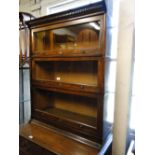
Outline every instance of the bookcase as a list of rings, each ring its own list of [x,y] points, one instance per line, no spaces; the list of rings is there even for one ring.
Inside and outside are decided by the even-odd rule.
[[[104,75],[105,60],[104,58],[105,52],[105,4],[101,2],[94,5],[89,5],[89,6],[67,11],[60,13],[39,18],[28,22],[30,30],[30,38],[31,46],[30,45],[31,56],[31,119],[30,123],[37,120],[37,123],[42,123],[42,126],[47,126],[64,135],[72,139],[79,141],[88,145],[100,146],[102,144],[103,120],[103,113]]]

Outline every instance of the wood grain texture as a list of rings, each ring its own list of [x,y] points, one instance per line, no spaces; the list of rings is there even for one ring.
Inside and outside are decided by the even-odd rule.
[[[30,40],[31,72],[31,82],[30,80],[31,88],[31,123],[20,127],[20,135],[21,143],[26,140],[23,146],[20,144],[20,153],[32,155],[38,154],[46,155],[51,154],[74,155],[94,155],[98,153],[98,151],[92,147],[98,147],[102,144],[103,116],[104,73],[105,40],[105,16],[104,14],[106,10],[104,2],[100,2],[95,4],[57,14],[39,18],[29,22],[28,23],[30,30]],[[90,23],[96,23],[99,27],[99,29],[95,29]],[[40,124],[32,123],[33,120],[37,120]],[[29,135],[33,135],[33,139],[28,138]]]
[[[50,81],[62,82],[66,83],[81,84],[86,84],[91,86],[97,86],[97,61],[75,61],[77,62],[69,61],[68,62],[66,61],[45,61],[35,63],[35,71],[34,69],[35,74],[33,77],[33,79],[39,80]]]
[[[83,16],[84,17],[86,17],[96,15],[105,14],[106,12],[106,6],[104,2],[98,2],[100,3],[93,4],[86,6],[81,7],[76,9],[72,9],[62,12],[54,14],[47,16],[42,17],[39,19],[32,20],[26,23],[29,25],[30,29],[31,28],[39,26],[39,27],[44,25],[48,25],[52,23],[65,22],[63,21],[70,20],[75,20],[75,18]]]
[[[32,123],[33,124],[30,124],[24,125],[20,127],[20,133],[21,141],[20,145],[22,145],[23,137],[27,143],[29,143],[27,147],[29,146],[29,150],[31,149],[31,145],[35,145],[36,149],[33,148],[35,147],[32,147],[34,152],[37,151],[38,148],[44,148],[44,149],[49,151],[49,152],[61,155],[77,155],[75,154],[82,155],[97,155],[99,151],[98,149],[93,148],[81,143],[74,140],[66,137],[56,132],[49,129]],[[29,136],[33,136],[33,139],[30,139]],[[42,151],[41,149],[40,153]],[[41,154],[36,154],[39,155]],[[38,147],[39,146],[41,147]]]
[[[80,55],[84,56],[104,55],[105,51],[104,49],[105,45],[105,29],[105,23],[104,16],[100,15],[101,16],[94,16],[87,18],[74,20],[72,21],[68,21],[61,23],[56,24],[37,28],[36,29],[32,29],[32,50],[31,54],[34,56],[39,55],[43,57],[50,56],[48,55],[55,56],[80,56]],[[66,39],[62,41],[61,40],[63,39],[56,39],[59,41],[55,42],[54,39],[50,39],[52,38],[56,38],[54,37],[59,35],[56,33],[66,33],[59,38],[61,38],[67,35],[70,37],[74,38],[73,41],[69,41]],[[100,29],[98,30],[90,26],[90,22],[94,22],[98,25],[99,25]],[[53,35],[53,37],[47,33],[48,32]],[[100,23],[102,24],[97,24]],[[56,34],[53,33],[55,32]],[[60,41],[59,43],[57,42]]]

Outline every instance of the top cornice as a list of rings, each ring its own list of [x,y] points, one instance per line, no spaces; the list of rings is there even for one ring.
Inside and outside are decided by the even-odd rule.
[[[30,28],[33,27],[40,25],[46,24],[52,22],[61,20],[65,20],[71,18],[77,17],[79,16],[83,16],[87,15],[88,16],[92,14],[93,14],[97,15],[106,13],[106,7],[104,1],[98,3],[96,3],[81,7],[74,9],[72,9],[58,13],[49,15],[47,16],[45,16],[38,18],[35,19],[27,22],[27,24]]]

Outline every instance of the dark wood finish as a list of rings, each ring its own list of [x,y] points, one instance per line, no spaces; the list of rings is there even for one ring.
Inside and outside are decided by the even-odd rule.
[[[79,58],[67,58],[65,59],[61,57],[61,58],[40,58],[40,59],[36,58],[32,61],[33,73],[32,75],[32,84],[42,87],[47,87],[52,89],[53,88],[54,91],[55,89],[62,90],[80,91],[89,93],[102,93],[102,90],[103,90],[103,84],[98,81],[103,81],[103,73],[102,70],[104,68],[104,65],[102,59],[99,58],[84,58],[83,59],[79,59]],[[57,75],[61,75],[63,77],[63,80],[60,79],[58,80],[56,78]],[[60,72],[61,69],[61,72],[62,72],[62,69],[63,69],[63,74],[61,73],[58,74],[58,71]],[[54,72],[56,72],[56,70],[55,69],[57,69],[57,75]],[[98,76],[97,76],[97,72],[98,72]],[[66,67],[65,67],[65,64],[66,64]],[[74,75],[74,73],[77,73]],[[67,72],[67,70],[69,71]],[[98,71],[100,71],[99,73]],[[57,68],[56,67],[57,66]]]
[[[79,125],[82,129],[82,125],[84,125],[94,129],[96,129],[96,119],[93,117],[83,115],[79,114],[78,114],[64,110],[56,108],[49,108],[44,111],[42,111],[38,109],[35,110],[41,113],[41,114],[44,113],[43,115],[47,113],[47,114],[52,116],[54,117],[58,117],[58,120],[60,121],[62,120],[60,119],[65,120],[75,123],[73,122],[80,124],[81,124],[81,126]]]
[[[45,153],[61,155],[71,155],[75,154],[86,155],[97,155],[99,151],[98,149],[91,147],[76,141],[63,135],[57,131],[56,131],[53,129],[48,128],[39,124],[29,123],[31,124],[24,125],[20,127],[20,146],[21,150],[31,153],[28,155],[44,155]],[[33,138],[32,139],[28,137],[32,137],[33,135]]]
[[[31,123],[20,127],[20,150],[21,154],[61,154],[63,155],[76,154],[84,155],[89,154],[95,155],[99,152],[92,147],[99,148],[102,143],[103,117],[103,105],[104,83],[104,71],[105,39],[105,6],[104,1],[96,4],[48,16],[33,20],[28,23],[30,30],[30,34],[31,68],[31,110]],[[33,139],[27,138],[31,133],[34,137]]]
[[[79,115],[75,116],[75,114],[68,112],[68,116],[70,114],[69,118],[64,117],[64,114],[62,118],[60,114],[60,117],[58,114],[64,110],[56,109],[51,109],[51,113],[39,110],[35,110],[36,112],[34,114],[36,119],[37,119],[45,123],[53,125],[58,128],[60,128],[72,133],[77,134],[81,136],[86,137],[90,140],[97,142],[98,139],[96,131],[97,131],[95,126],[96,124],[96,120],[92,117],[88,117],[80,115]],[[76,119],[73,122],[73,119],[74,118],[77,118],[77,116],[79,116],[78,121],[76,121]],[[78,122],[81,116],[82,119],[83,117],[83,121],[79,122]],[[72,116],[74,117],[72,119],[71,116]],[[66,111],[65,113],[67,113]]]
[[[34,73],[32,78],[35,80],[50,81],[48,82],[52,81],[61,83],[65,83],[82,85],[97,86],[97,69],[98,71],[97,65],[97,61],[78,61],[74,62],[68,61],[54,61],[56,62],[50,61],[43,61],[41,62],[35,62],[35,68]]]
[[[47,88],[45,87],[51,88],[52,91],[52,88],[59,88],[58,91],[61,89],[61,90],[65,89],[64,90],[68,89],[66,90],[85,92],[95,93],[99,93],[99,88],[97,87],[84,84],[73,84],[61,82],[51,81],[45,80],[47,81],[41,80],[33,80],[32,83],[32,85],[41,86],[39,87],[43,87]]]
[[[82,15],[83,19],[85,17],[96,15],[105,14],[106,12],[106,7],[104,2],[99,2],[99,3],[88,5],[90,6],[85,6],[80,8],[68,10],[63,12],[47,16],[39,18],[40,19],[36,19],[32,21],[26,23],[30,26],[29,27],[35,28],[33,27],[39,27],[43,25],[49,25],[54,24],[59,22],[63,22],[67,20],[74,20],[78,18],[81,18]]]
[[[76,89],[73,89],[74,87],[75,86],[71,87],[65,88],[65,84],[63,88],[61,86],[57,87],[55,87],[55,83],[54,83],[52,88],[50,84],[50,88],[49,86],[46,86],[46,82],[44,85],[40,85],[40,83],[37,84],[32,81],[32,85],[31,85],[34,89],[38,89],[47,90],[50,92],[53,91],[53,92],[57,92],[69,94],[76,95],[86,96],[94,98],[98,96],[98,94],[94,93],[90,93],[91,88],[89,91],[89,92],[84,91],[86,90],[81,90],[81,89],[76,91]],[[79,87],[81,88],[81,84]],[[62,84],[63,85],[61,82],[60,85]]]
[[[82,56],[80,57],[87,56],[100,56],[104,55],[105,51],[105,17],[102,15],[98,16],[95,16],[86,18],[78,19],[71,21],[67,21],[62,23],[58,23],[53,25],[41,27],[40,28],[32,29],[32,55],[36,57],[36,56],[45,57],[53,56],[54,57],[62,56],[67,57],[73,57]],[[76,35],[78,35],[75,43],[77,44],[75,49],[71,42],[69,46],[68,44],[70,42],[63,44],[63,48],[55,48],[55,46],[50,46],[50,48],[46,48],[44,47],[47,42],[44,40],[49,36],[45,35],[47,34],[46,31],[48,31],[52,33],[53,35],[53,31],[58,30],[58,28],[62,28],[63,27],[66,29],[71,26],[73,27],[72,29],[78,25],[81,25],[83,28],[83,24],[87,24],[87,28],[89,25],[89,29],[91,32],[93,28],[93,32],[98,31],[99,35],[99,37],[98,35],[99,40],[96,40],[94,44],[94,42],[93,39],[90,39],[93,34],[92,33],[86,34],[88,33],[86,28],[84,28]],[[93,23],[91,22],[95,23],[97,22],[101,23],[99,27],[101,29],[97,30],[91,26],[90,28],[90,23]],[[36,49],[36,37],[36,33],[40,33],[38,41],[38,49]],[[49,38],[49,39],[52,45],[54,40]],[[81,33],[82,30],[82,37],[80,37]],[[96,44],[98,41],[98,46],[96,46]],[[77,33],[75,30],[74,31],[74,33]],[[41,40],[43,41],[41,42],[40,40]],[[89,44],[86,43],[90,42],[89,43]],[[66,48],[68,46],[70,47]],[[85,41],[88,40],[87,42]]]

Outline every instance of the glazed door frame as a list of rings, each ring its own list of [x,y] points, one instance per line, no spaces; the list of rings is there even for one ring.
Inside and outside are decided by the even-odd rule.
[[[71,21],[67,21],[62,23],[56,23],[52,24],[49,26],[44,26],[37,28],[31,29],[31,56],[39,57],[40,56],[44,56],[48,57],[53,56],[90,56],[88,55],[96,56],[94,55],[100,56],[104,56],[105,50],[105,16],[103,15],[98,15],[100,16],[95,16],[91,17],[83,18]],[[75,52],[70,52],[68,55],[66,54],[63,55],[62,52],[52,54],[51,52],[43,52],[43,54],[38,54],[37,56],[37,51],[34,55],[35,48],[34,47],[34,33],[49,30],[63,28],[70,26],[76,26],[74,25],[84,24],[92,22],[97,22],[95,21],[100,21],[100,29],[101,29],[99,37],[99,47],[95,50],[94,54],[84,53],[82,51],[87,52],[87,49],[83,50],[84,49],[81,49],[81,53],[79,55],[75,54],[73,53]],[[50,50],[48,51],[53,51],[51,50]]]

